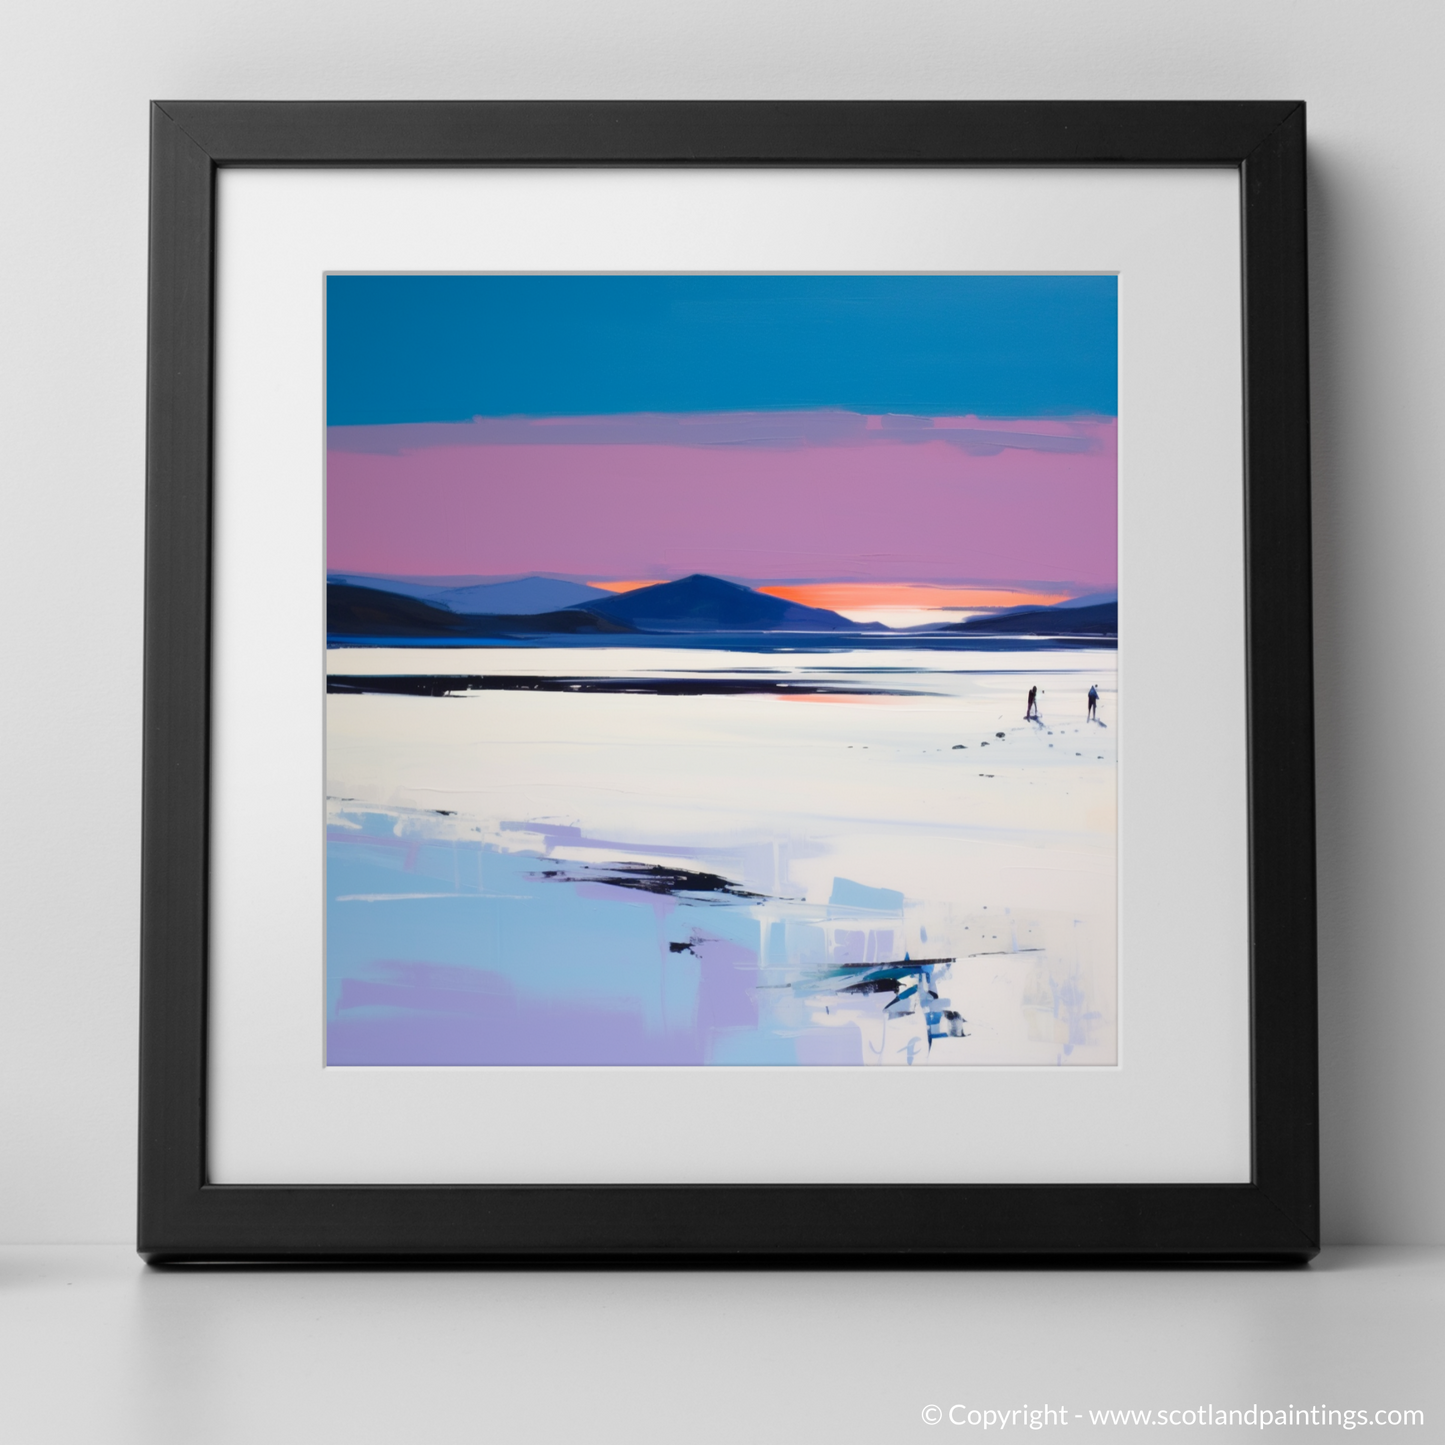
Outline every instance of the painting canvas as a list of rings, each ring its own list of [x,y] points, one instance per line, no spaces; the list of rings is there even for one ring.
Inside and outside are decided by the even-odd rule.
[[[922,1067],[1111,1065],[1117,1061],[1117,283],[1106,275],[343,275],[326,277],[326,1061],[329,1066]]]

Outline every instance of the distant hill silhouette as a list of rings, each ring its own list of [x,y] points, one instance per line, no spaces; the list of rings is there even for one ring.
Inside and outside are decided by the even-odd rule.
[[[809,607],[764,594],[747,587],[703,574],[694,574],[679,580],[636,589],[613,597],[606,601],[587,604],[584,610],[643,630],[701,632],[805,631],[810,632],[877,630],[880,624],[858,624],[833,611]]]
[[[1110,590],[1072,598],[1052,605],[1052,610],[1060,610],[1073,609],[1110,603],[1117,603],[1117,590]]]
[[[462,580],[425,581],[411,578],[332,573],[328,577],[329,582],[389,592],[418,599],[456,612],[477,615],[536,615],[604,600],[613,595],[606,590],[570,581],[534,576],[503,582],[469,582]]]
[[[500,615],[537,615],[586,605],[603,600],[612,595],[605,590],[571,582],[539,577],[529,577],[514,581],[452,588],[440,593],[433,599],[460,613]]]
[[[988,619],[992,622],[1009,615],[1045,611],[1050,613],[1102,605],[1117,602],[1117,591],[1107,591],[1069,599],[1042,607],[1038,604],[1029,604],[999,609],[988,614]]]
[[[1088,635],[1114,638],[1118,630],[1118,609],[1117,600],[1088,606],[1066,605],[1042,608],[1017,609],[987,617],[978,617],[936,629],[941,632],[983,635],[1020,634],[1065,636]]]
[[[334,639],[504,638],[520,635],[630,633],[635,630],[626,624],[579,609],[567,609],[534,615],[464,614],[392,591],[331,581],[328,585],[327,634]]]

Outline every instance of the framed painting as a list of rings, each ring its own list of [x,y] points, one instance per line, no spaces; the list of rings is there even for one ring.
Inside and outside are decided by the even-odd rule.
[[[1058,1256],[1302,1260],[1318,1249],[1303,105],[1295,103],[183,103],[153,107],[140,1242],[147,1259],[934,1259]]]

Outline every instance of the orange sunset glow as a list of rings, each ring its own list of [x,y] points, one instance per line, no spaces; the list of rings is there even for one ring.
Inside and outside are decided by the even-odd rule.
[[[1067,600],[1071,592],[999,588],[995,586],[952,586],[912,583],[803,583],[761,586],[757,590],[768,595],[808,606],[842,612],[886,608],[980,610],[1031,605],[1044,606]]]
[[[1068,599],[1073,594],[1065,590],[1039,590],[993,586],[967,586],[898,582],[827,582],[764,585],[754,588],[760,593],[812,607],[838,611],[908,608],[978,611],[1021,606],[1049,606]],[[670,579],[589,580],[588,585],[618,594],[660,584]]]

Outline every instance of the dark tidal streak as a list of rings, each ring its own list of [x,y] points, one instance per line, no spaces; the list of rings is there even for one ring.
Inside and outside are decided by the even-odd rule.
[[[845,686],[790,680],[770,680],[753,677],[620,678],[608,677],[545,677],[504,675],[329,675],[327,682],[328,694],[372,694],[441,697],[488,691],[520,691],[651,695],[658,696],[750,695],[797,696],[840,695],[871,696],[926,696],[935,694],[895,688]]]

